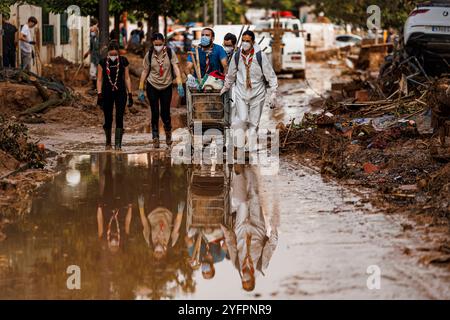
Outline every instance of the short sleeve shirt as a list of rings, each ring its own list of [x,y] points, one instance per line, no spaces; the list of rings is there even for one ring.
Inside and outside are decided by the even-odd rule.
[[[156,58],[155,53],[151,51],[147,53],[144,59],[143,64],[145,68],[149,68],[149,53],[152,53],[151,66],[149,74],[147,80],[155,89],[160,90],[166,89],[168,87],[173,83],[172,65],[179,63],[177,56],[172,49],[171,56],[173,58],[169,61],[169,53],[165,55],[162,66],[162,76],[160,70],[160,65],[157,60],[162,59],[164,54],[162,50],[158,55],[158,59]],[[167,48],[167,50],[171,50],[171,49]]]
[[[227,55],[223,47],[216,44],[214,44],[212,48],[209,52],[204,51],[200,45],[198,50],[199,52],[200,64],[201,74],[203,78],[206,70],[206,60],[207,54],[209,57],[209,65],[208,74],[214,71],[224,72],[221,60],[227,59]],[[192,56],[188,54],[187,62],[192,62]],[[195,57],[196,52],[194,48],[193,47],[192,51]],[[195,72],[194,71],[194,75],[197,76]]]
[[[21,33],[26,36],[27,42],[26,42],[24,41],[20,41],[20,47],[21,51],[27,53],[31,53],[32,51],[32,44],[31,46],[28,42],[32,41],[31,32],[30,28],[29,28],[28,24],[24,24],[21,30]]]

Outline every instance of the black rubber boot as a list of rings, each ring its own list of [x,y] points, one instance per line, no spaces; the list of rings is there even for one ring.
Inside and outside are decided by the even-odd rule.
[[[156,138],[153,138],[153,144],[154,148],[159,148],[160,146],[160,142],[158,137],[154,137]]]
[[[172,136],[171,131],[166,131],[165,134],[166,138],[166,142],[167,146],[171,146],[172,144]]]
[[[111,144],[111,140],[112,130],[110,129],[104,129],[106,139],[105,150],[111,150],[112,148]]]
[[[122,128],[116,128],[115,131],[115,150],[120,151],[121,151],[122,147],[122,139],[124,131],[124,129]]]

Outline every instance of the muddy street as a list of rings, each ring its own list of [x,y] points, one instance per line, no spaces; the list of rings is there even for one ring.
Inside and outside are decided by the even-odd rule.
[[[281,156],[278,176],[263,175],[257,166],[240,165],[208,167],[175,164],[168,150],[156,150],[151,148],[150,137],[142,123],[150,115],[142,108],[124,138],[124,153],[102,153],[104,143],[100,123],[87,127],[80,133],[78,127],[56,123],[30,124],[32,135],[59,155],[55,177],[36,191],[30,200],[29,213],[22,216],[17,223],[6,225],[3,231],[8,238],[0,243],[0,299],[13,299],[267,299],[450,299],[450,272],[447,268],[421,262],[422,255],[433,250],[433,243],[426,239],[445,236],[438,230],[436,235],[425,233],[415,221],[405,216],[388,214],[369,203],[373,193],[365,189],[352,190],[322,176],[316,171],[299,164],[294,155]],[[305,112],[319,112],[320,108],[314,109],[311,102],[330,89],[332,79],[340,75],[341,70],[332,64],[311,63],[307,82],[290,79],[281,80],[279,104],[277,108],[264,110],[262,125],[288,124],[294,118],[300,120]],[[252,245],[263,248],[264,254],[251,257],[267,267],[256,272],[255,289],[249,292],[243,289],[239,272],[234,263],[240,256],[242,243],[238,240],[233,251],[233,231],[239,238],[237,213],[241,205],[249,205],[256,227]],[[162,260],[154,259],[155,241],[147,230],[163,226],[152,225],[152,214],[161,210],[168,216],[171,240]],[[66,268],[72,265],[79,266],[81,271],[81,290],[68,290]],[[178,127],[182,129],[183,115],[173,115]]]

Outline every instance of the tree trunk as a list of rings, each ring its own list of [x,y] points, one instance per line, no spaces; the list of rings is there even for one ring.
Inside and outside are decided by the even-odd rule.
[[[167,15],[164,15],[164,37],[167,38],[168,29],[167,26]]]

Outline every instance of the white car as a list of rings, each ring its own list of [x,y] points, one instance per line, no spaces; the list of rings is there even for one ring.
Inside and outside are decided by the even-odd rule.
[[[345,35],[340,35],[336,36],[335,41],[336,46],[340,48],[349,46],[353,46],[361,43],[362,39],[362,37],[356,35],[350,34],[343,34]]]
[[[404,40],[405,48],[408,54],[413,55],[421,59],[425,62],[425,67],[429,67],[440,62],[445,66],[443,59],[450,59],[450,1],[437,0],[426,2],[428,3],[418,5],[411,13],[405,24],[404,31]]]
[[[294,77],[299,78],[305,78],[306,61],[305,44],[305,39],[302,32],[284,32],[282,39],[282,54],[281,69],[280,73],[288,73],[293,74]],[[256,33],[256,41],[262,49],[268,56],[270,60],[272,56],[272,37],[270,33],[265,30],[274,28],[274,19],[270,18],[257,21],[254,32]],[[297,31],[302,30],[302,26],[300,20],[294,17],[280,17],[280,23],[283,29]]]

